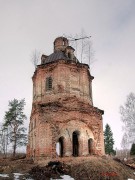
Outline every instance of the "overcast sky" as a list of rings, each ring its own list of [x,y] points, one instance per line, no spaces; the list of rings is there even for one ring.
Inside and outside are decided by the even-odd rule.
[[[93,81],[93,98],[94,106],[104,110],[103,122],[104,124],[109,123],[114,135],[115,147],[120,148],[120,144],[122,136],[122,124],[120,120],[119,106],[124,104],[127,95],[131,92],[135,92],[135,34],[135,0],[56,0],[0,0],[0,87],[0,122],[2,122],[5,112],[8,107],[8,101],[15,98],[19,99],[26,98],[26,103],[25,112],[28,118],[28,123],[31,111],[32,99],[32,82],[31,78],[34,71],[34,67],[30,60],[31,54],[34,49],[36,49],[45,54],[51,54],[53,51],[53,42],[56,37],[64,35],[75,35],[80,33],[83,28],[87,35],[92,36],[91,39],[95,53],[95,57],[96,61],[91,65],[91,74],[95,77]]]

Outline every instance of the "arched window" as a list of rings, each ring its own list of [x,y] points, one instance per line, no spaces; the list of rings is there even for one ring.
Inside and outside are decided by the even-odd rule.
[[[52,77],[47,77],[46,80],[46,91],[53,89],[52,88]]]
[[[79,143],[78,139],[79,133],[78,131],[74,131],[72,135],[73,151],[73,156],[79,156]]]
[[[60,151],[60,157],[63,157],[63,155],[64,151],[63,153],[64,147],[64,138],[62,137],[59,138]]]
[[[71,54],[72,53],[68,52],[68,58],[71,59]]]
[[[62,157],[64,156],[64,137],[60,137],[58,140],[58,142],[56,144],[56,151],[59,156]]]
[[[91,138],[89,139],[88,140],[88,150],[89,154],[92,154],[93,148],[93,139]]]

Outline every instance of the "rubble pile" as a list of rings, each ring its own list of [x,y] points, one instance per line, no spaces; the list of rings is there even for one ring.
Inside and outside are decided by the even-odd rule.
[[[42,167],[38,166],[33,167],[29,173],[32,177],[32,178],[37,179],[44,180],[44,179],[48,180],[46,179],[50,180],[50,178],[60,178],[60,176],[66,174],[70,174],[70,166],[65,164],[58,161],[50,161],[47,166]]]

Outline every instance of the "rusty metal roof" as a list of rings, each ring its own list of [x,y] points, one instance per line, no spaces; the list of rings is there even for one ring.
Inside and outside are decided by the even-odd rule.
[[[48,56],[47,60],[46,58],[46,63],[47,63],[58,60],[63,59],[64,60],[68,60],[69,58],[65,56],[67,55],[63,54],[65,53],[61,51],[57,51]]]
[[[65,53],[61,51],[57,51],[53,53],[46,58],[44,60],[42,63],[45,64],[53,62],[59,60],[63,59],[64,60],[69,60],[69,58],[65,56],[67,55],[63,54]]]
[[[68,57],[67,57],[63,51],[57,51],[53,53],[47,57],[43,59],[42,64],[46,64],[59,60],[72,60]]]

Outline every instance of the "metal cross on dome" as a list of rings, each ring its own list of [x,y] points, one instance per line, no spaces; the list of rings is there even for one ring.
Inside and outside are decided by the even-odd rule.
[[[90,38],[92,36],[86,36],[84,37],[76,38],[68,37],[69,39],[69,41],[77,41],[83,39]]]

